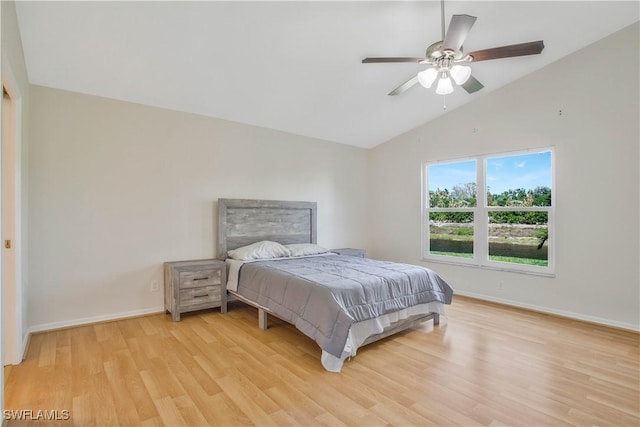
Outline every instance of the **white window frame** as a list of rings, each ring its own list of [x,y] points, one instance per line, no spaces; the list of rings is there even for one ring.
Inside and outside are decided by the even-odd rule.
[[[553,146],[533,149],[487,154],[441,161],[426,162],[422,164],[422,204],[422,260],[490,269],[550,276],[555,276],[555,208],[556,204],[555,183],[555,154]],[[551,206],[534,206],[530,207],[510,206],[487,206],[486,171],[487,160],[491,158],[534,154],[544,152],[551,152]],[[546,243],[548,248],[548,266],[538,266],[489,260],[489,234],[488,221],[489,213],[499,211],[519,212],[539,211],[548,213],[548,239]],[[434,165],[459,163],[471,160],[476,160],[476,174],[477,202],[475,207],[465,208],[430,208],[429,203],[428,167]],[[473,246],[473,257],[469,258],[430,254],[429,249],[430,236],[429,217],[429,212],[472,212],[474,233]]]

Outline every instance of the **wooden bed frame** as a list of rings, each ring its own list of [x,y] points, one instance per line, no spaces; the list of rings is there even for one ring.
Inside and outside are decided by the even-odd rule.
[[[309,202],[238,199],[218,199],[218,257],[223,260],[227,258],[227,251],[264,240],[274,241],[282,244],[305,243],[317,243],[317,203]],[[425,321],[433,319],[435,325],[439,324],[439,313],[434,313],[413,316],[391,324],[382,333],[368,337],[362,345],[371,343],[396,333],[413,327]],[[267,308],[259,305],[232,291],[228,291],[233,297],[245,303],[258,309],[258,324],[261,329],[267,329],[267,314],[277,316]]]

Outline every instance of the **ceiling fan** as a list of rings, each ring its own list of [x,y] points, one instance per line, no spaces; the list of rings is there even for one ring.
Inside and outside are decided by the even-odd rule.
[[[439,76],[436,90],[437,94],[444,95],[452,93],[454,89],[451,80],[471,94],[485,87],[471,75],[471,67],[462,64],[494,59],[540,54],[544,48],[543,40],[474,51],[469,53],[464,53],[462,45],[477,18],[469,15],[453,15],[447,32],[445,34],[444,0],[441,0],[441,10],[442,40],[431,44],[426,51],[426,57],[370,57],[363,59],[361,63],[395,63],[399,62],[428,64],[432,66],[421,72],[396,88],[388,94],[392,96],[401,94],[418,83],[427,88],[431,87]]]

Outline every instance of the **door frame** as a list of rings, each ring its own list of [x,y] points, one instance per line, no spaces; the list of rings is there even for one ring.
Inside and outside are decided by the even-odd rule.
[[[7,58],[3,52],[2,57],[2,85],[7,92],[11,100],[11,117],[12,121],[14,185],[13,184],[14,200],[13,212],[14,216],[14,226],[12,244],[12,249],[14,253],[14,283],[2,283],[2,290],[4,295],[5,286],[12,286],[14,291],[13,301],[6,301],[2,297],[2,304],[11,303],[15,304],[15,321],[12,336],[3,338],[4,356],[3,364],[18,364],[23,360],[28,336],[24,332],[25,314],[23,276],[23,271],[22,200],[22,122],[23,100],[20,88]],[[4,333],[4,319],[2,325]]]

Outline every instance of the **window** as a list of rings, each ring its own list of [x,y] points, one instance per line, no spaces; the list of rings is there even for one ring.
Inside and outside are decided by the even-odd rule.
[[[424,166],[425,187],[424,256],[427,259],[492,268],[548,274],[554,272],[553,239],[553,157],[551,148],[538,151],[481,156],[456,161],[429,163]]]

